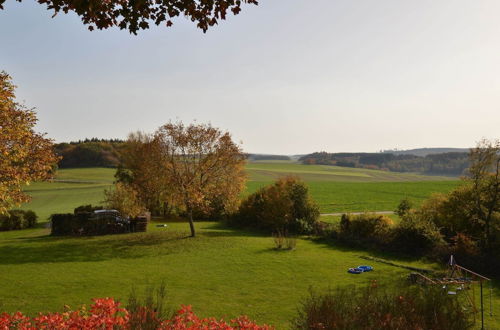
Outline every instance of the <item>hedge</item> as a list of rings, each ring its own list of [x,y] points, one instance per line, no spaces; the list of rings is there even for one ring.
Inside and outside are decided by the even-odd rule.
[[[35,212],[30,210],[26,211],[22,210],[11,210],[6,214],[0,215],[0,231],[18,230],[21,229],[32,228],[36,226],[37,221],[38,217]]]

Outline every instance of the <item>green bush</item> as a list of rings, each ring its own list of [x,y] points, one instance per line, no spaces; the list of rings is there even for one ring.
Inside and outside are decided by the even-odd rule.
[[[357,215],[344,214],[341,218],[339,231],[335,234],[337,238],[344,242],[357,245],[370,246],[374,245],[383,246],[388,243],[388,238],[390,235],[391,228],[393,224],[392,220],[386,216],[368,213]]]
[[[239,209],[231,219],[231,223],[243,226],[284,232],[305,234],[313,232],[317,226],[319,215],[319,208],[310,198],[307,186],[300,179],[293,177],[287,177],[277,180],[274,184],[263,187],[256,192],[248,196],[241,204]]]
[[[399,225],[395,227],[392,233],[391,248],[393,250],[413,255],[420,255],[435,251],[446,246],[446,242],[444,240],[442,235],[437,227],[433,222],[422,219],[415,212],[410,212],[404,216]]]
[[[401,286],[390,289],[381,287],[374,283],[364,288],[344,287],[320,293],[312,291],[309,297],[305,299],[299,311],[299,315],[293,320],[293,328],[298,329],[334,329],[357,330],[385,329],[390,330],[402,329],[413,330],[429,329],[438,330],[463,330],[472,329],[474,323],[471,311],[463,308],[464,302],[462,297],[450,296],[439,287]]]
[[[37,222],[37,217],[36,213],[30,210],[29,211],[19,210],[10,210],[6,214],[0,215],[0,231],[18,230],[22,229],[31,228],[35,227]]]
[[[394,212],[400,217],[402,217],[406,215],[413,207],[413,203],[407,198],[403,198],[405,199],[402,199],[398,205],[398,206]]]

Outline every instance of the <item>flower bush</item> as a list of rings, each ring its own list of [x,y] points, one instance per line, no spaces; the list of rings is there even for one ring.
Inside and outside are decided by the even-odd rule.
[[[38,316],[31,318],[19,312],[11,314],[7,313],[0,314],[0,330],[9,330],[13,329],[20,330],[43,329],[103,329],[107,330],[118,329],[132,329],[130,320],[132,316],[137,320],[137,316],[149,314],[143,311],[139,315],[131,315],[127,309],[121,307],[120,303],[111,298],[96,298],[88,311],[84,306],[80,310],[72,311],[67,311],[63,313],[55,313],[39,314]],[[269,330],[274,328],[266,325],[260,326],[250,320],[245,316],[241,316],[228,322],[211,318],[199,318],[192,310],[191,306],[183,306],[169,319],[163,320],[156,329],[163,330],[183,329],[188,330],[206,329],[221,330]],[[148,313],[155,313],[153,310]]]

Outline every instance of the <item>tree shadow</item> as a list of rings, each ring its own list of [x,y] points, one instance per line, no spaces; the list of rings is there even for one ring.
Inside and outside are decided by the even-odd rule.
[[[426,259],[422,257],[412,256],[404,254],[397,253],[386,251],[382,251],[378,249],[373,248],[369,248],[361,246],[356,246],[349,244],[330,238],[326,238],[310,237],[309,240],[325,248],[343,252],[358,253],[365,256],[383,259],[387,259],[393,262],[419,262],[427,264],[435,264],[435,262]]]
[[[0,264],[52,263],[67,262],[88,262],[103,261],[111,259],[131,259],[154,255],[160,253],[163,255],[168,254],[176,253],[175,242],[182,240],[189,243],[189,240],[183,240],[187,237],[185,232],[179,232],[157,233],[154,232],[150,233],[142,233],[89,237],[62,237],[42,236],[22,238],[22,244],[7,244],[0,246]],[[159,246],[162,248],[153,250],[147,248],[153,246]]]
[[[188,249],[196,249],[198,240],[207,237],[270,237],[262,232],[256,231],[249,231],[231,227],[221,223],[198,223],[199,229],[196,238],[191,238],[187,231],[151,231],[144,233],[120,234],[113,235],[73,237],[63,236],[52,236],[46,233],[39,233],[35,236],[28,236],[16,237],[0,246],[0,265],[16,264],[39,263],[88,262],[103,261],[113,259],[135,259],[149,256],[175,254]],[[148,248],[155,246],[155,249]]]

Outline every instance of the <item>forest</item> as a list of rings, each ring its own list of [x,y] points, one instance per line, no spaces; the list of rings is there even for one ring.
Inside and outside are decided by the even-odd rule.
[[[332,165],[344,167],[360,168],[381,170],[399,172],[409,172],[427,174],[457,176],[461,176],[468,167],[468,153],[464,152],[449,152],[434,154],[429,154],[425,156],[420,156],[408,154],[380,153],[338,153],[317,152],[300,157],[299,161],[307,165]]]

